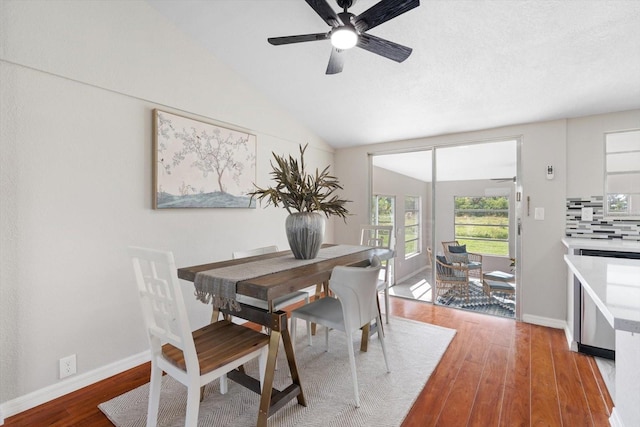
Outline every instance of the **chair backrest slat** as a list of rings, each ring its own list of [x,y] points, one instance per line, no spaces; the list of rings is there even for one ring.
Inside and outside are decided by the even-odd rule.
[[[132,260],[145,323],[152,350],[155,354],[161,353],[161,346],[167,343],[183,351],[187,370],[199,371],[198,361],[185,306],[172,253],[142,248],[130,247],[129,252]]]
[[[383,248],[388,249],[393,249],[394,242],[393,239],[393,226],[373,225],[361,225],[361,229],[360,244],[363,245]]]

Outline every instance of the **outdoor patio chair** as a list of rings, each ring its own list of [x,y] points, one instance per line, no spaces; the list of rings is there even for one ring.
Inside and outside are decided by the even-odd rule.
[[[451,293],[460,297],[464,297],[467,303],[469,300],[469,274],[470,270],[465,266],[452,264],[448,262],[445,256],[437,255],[435,258],[436,273],[435,300],[440,296]],[[428,250],[430,259],[432,256],[430,247]]]
[[[443,241],[442,243],[445,256],[446,259],[449,263],[460,266],[465,266],[469,271],[469,277],[477,280],[481,283],[483,278],[482,271],[482,255],[480,254],[467,252],[466,245],[462,245],[456,240],[452,241]]]

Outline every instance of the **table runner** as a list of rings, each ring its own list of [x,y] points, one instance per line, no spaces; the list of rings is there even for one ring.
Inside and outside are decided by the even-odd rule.
[[[236,300],[236,286],[237,282],[291,269],[306,265],[320,262],[327,259],[335,258],[372,249],[368,246],[352,245],[337,245],[321,249],[317,257],[309,260],[296,259],[292,254],[273,258],[259,260],[226,267],[217,268],[197,273],[194,281],[196,298],[203,303],[212,303],[215,309],[226,308],[239,312],[240,308]]]

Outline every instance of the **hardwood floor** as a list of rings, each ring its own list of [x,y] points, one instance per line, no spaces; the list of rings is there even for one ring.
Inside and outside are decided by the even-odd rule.
[[[609,426],[608,419],[613,405],[600,374],[592,357],[569,351],[563,331],[500,318],[418,303],[409,304],[394,297],[391,311],[395,315],[457,329],[456,336],[403,423],[402,427],[421,426]]]
[[[444,308],[400,298],[391,298],[391,311],[394,315],[456,329],[457,333],[442,359],[404,421],[401,427],[452,426],[608,426],[608,418],[613,405],[593,358],[569,351],[562,331],[454,309]],[[5,426],[112,426],[96,405],[148,382],[150,372],[149,364],[145,364],[5,420]]]

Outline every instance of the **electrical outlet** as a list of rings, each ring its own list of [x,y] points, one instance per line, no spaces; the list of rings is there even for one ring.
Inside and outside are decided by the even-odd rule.
[[[62,379],[76,373],[76,355],[75,354],[59,359],[59,378]]]

